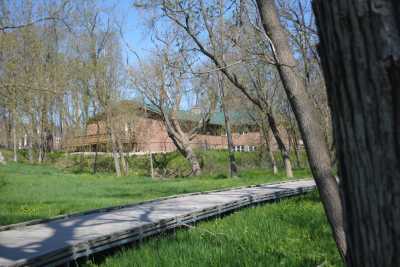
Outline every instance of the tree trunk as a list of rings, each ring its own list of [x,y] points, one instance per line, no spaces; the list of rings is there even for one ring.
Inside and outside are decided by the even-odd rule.
[[[292,168],[290,159],[289,152],[281,137],[281,135],[278,128],[276,124],[275,118],[273,116],[271,112],[267,112],[267,117],[269,125],[272,131],[274,137],[277,143],[279,149],[281,153],[285,169],[286,175],[288,178],[292,178],[293,176]]]
[[[277,175],[278,173],[278,169],[274,154],[273,153],[273,152],[270,146],[266,149],[268,149],[268,151],[271,162],[272,167],[273,175]]]
[[[121,171],[119,157],[118,153],[117,148],[115,137],[113,130],[109,126],[109,136],[111,140],[112,151],[112,155],[114,160],[114,163],[116,174],[119,178],[121,175]]]
[[[95,152],[93,166],[93,174],[96,174],[97,170],[98,153],[99,146],[100,130],[99,120],[96,120],[96,137]]]
[[[33,111],[30,115],[30,124],[29,131],[30,139],[29,146],[30,144],[29,151],[29,159],[30,163],[34,163],[34,153],[37,149],[37,143],[36,141],[38,140],[37,135],[36,125],[34,113],[33,115]]]
[[[298,138],[296,134],[297,133],[294,133],[293,138],[293,146],[295,154],[297,165],[297,167],[301,169],[302,168],[303,168],[300,154],[299,153],[299,145]]]
[[[379,1],[375,0],[365,1],[326,1],[314,0],[313,4],[320,36],[320,46],[319,51],[326,81],[329,102],[332,113],[334,134],[339,168],[340,188],[344,209],[346,236],[348,247],[346,262],[348,266],[400,266],[400,196],[400,29],[400,4],[398,0]]]
[[[225,97],[224,82],[222,74],[218,73],[218,80],[220,89],[221,101],[222,110],[224,115],[224,119],[227,138],[229,163],[230,177],[234,177],[237,175],[238,171],[235,158],[233,146],[234,146],[233,141],[231,129],[230,118],[226,108]]]
[[[111,142],[112,151],[112,155],[114,160],[114,163],[116,174],[119,178],[121,175],[121,170],[120,161],[118,153],[117,143],[116,138],[112,124],[110,116],[109,111],[107,111],[107,130],[109,138],[109,139]]]
[[[235,177],[238,172],[238,167],[237,167],[234,153],[233,148],[234,145],[232,136],[231,129],[230,119],[226,104],[225,97],[225,90],[224,77],[222,73],[218,72],[217,74],[218,84],[220,91],[221,101],[221,105],[224,116],[224,120],[227,138],[228,150],[229,165],[230,177]],[[218,49],[219,53],[223,61],[225,56],[224,53],[224,36],[225,30],[224,15],[223,17],[224,11],[224,0],[219,0],[219,11],[220,15],[219,28],[219,35],[220,39],[218,43]]]
[[[199,163],[198,159],[193,150],[189,140],[186,136],[176,136],[170,131],[168,127],[167,126],[167,131],[169,136],[177,148],[178,151],[188,160],[191,165],[191,174],[195,176],[197,176],[201,174],[201,167]]]
[[[201,173],[201,167],[197,158],[192,148],[189,143],[189,145],[185,145],[184,149],[185,151],[185,156],[187,160],[191,163],[192,175],[197,176],[199,176]]]
[[[263,118],[262,117],[260,125],[263,137],[264,137],[265,144],[268,155],[270,159],[272,170],[274,175],[277,175],[278,173],[278,169],[274,154],[273,153],[270,141],[269,131],[266,125],[265,119]]]
[[[201,174],[201,167],[197,158],[190,143],[190,138],[187,133],[184,132],[181,127],[178,120],[176,118],[176,109],[170,114],[164,113],[164,119],[163,121],[167,131],[168,135],[175,145],[178,151],[188,160],[191,165],[191,170],[192,168],[191,175],[197,176]],[[179,103],[179,101],[176,102]]]
[[[153,155],[149,150],[149,154],[150,170],[151,178],[154,178],[154,172],[153,159]]]
[[[122,143],[119,138],[117,140],[119,156],[120,157],[120,161],[123,173],[124,176],[128,175],[128,170],[129,172],[128,165],[128,164],[125,157]]]
[[[0,164],[4,164],[2,165],[6,164],[6,162],[4,156],[3,157],[1,150],[0,153]]]
[[[289,150],[294,152],[296,165],[297,168],[301,168],[301,164],[300,159],[298,148],[298,143],[295,129],[291,126],[288,128],[286,128],[286,130],[289,142]]]
[[[346,253],[346,244],[343,221],[343,212],[339,193],[338,184],[333,174],[328,146],[326,142],[323,130],[320,125],[316,111],[311,100],[306,91],[304,84],[296,74],[296,67],[297,63],[290,48],[287,35],[280,22],[275,2],[275,0],[257,0],[257,3],[264,29],[270,40],[274,52],[274,56],[277,62],[277,68],[284,88],[299,126],[302,137],[304,141],[311,169],[320,193],[321,199],[335,238],[340,254],[344,257]]]
[[[13,160],[14,162],[18,162],[17,148],[17,144],[16,127],[16,118],[15,120],[16,115],[14,111],[12,114],[12,125],[13,143]]]
[[[4,116],[6,117],[6,136],[7,148],[10,149],[11,149],[12,145],[12,121],[11,112],[8,112],[8,116]]]
[[[30,163],[32,164],[33,162],[33,138],[32,136],[33,134],[29,132],[28,135],[28,158]]]

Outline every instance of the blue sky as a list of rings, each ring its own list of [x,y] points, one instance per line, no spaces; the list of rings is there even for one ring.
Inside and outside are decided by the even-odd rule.
[[[114,11],[118,21],[122,23],[123,35],[124,39],[122,42],[122,46],[124,61],[127,57],[130,65],[136,61],[135,57],[129,50],[126,44],[127,43],[131,49],[138,53],[141,58],[145,58],[151,46],[151,43],[149,31],[144,23],[144,16],[143,12],[134,8],[132,4],[134,0],[109,0],[103,2],[107,6],[115,6],[115,11]]]

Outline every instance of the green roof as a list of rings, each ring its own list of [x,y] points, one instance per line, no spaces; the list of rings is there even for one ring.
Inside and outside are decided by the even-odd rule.
[[[239,112],[229,112],[229,116],[231,124],[236,126],[243,125],[251,125],[255,124],[250,115],[246,112]],[[197,113],[191,112],[192,111],[178,110],[177,115],[178,119],[184,121],[191,121],[196,122],[201,119],[201,115]],[[224,112],[213,112],[210,119],[209,124],[214,125],[219,125],[223,126],[225,123]],[[157,107],[150,104],[144,104],[145,108],[155,113],[159,114],[160,112]]]
[[[155,106],[151,104],[142,102],[137,100],[123,100],[118,103],[118,108],[119,110],[123,109],[127,109],[131,110],[140,106],[149,111],[160,115],[160,110]],[[236,112],[229,112],[229,115],[231,124],[236,126],[243,125],[254,125],[255,123],[247,112],[240,112],[234,111]],[[201,119],[201,115],[197,113],[191,111],[179,110],[177,113],[178,120],[187,121],[197,122]],[[224,117],[224,112],[213,112],[210,119],[209,124],[212,125],[218,125],[222,126],[225,124]],[[98,115],[89,119],[89,121],[94,121],[103,117],[103,114],[98,114]]]

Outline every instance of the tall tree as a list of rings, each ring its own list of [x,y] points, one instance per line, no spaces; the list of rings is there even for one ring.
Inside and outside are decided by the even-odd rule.
[[[343,220],[343,211],[340,199],[338,184],[336,179],[333,174],[329,150],[322,127],[317,115],[317,112],[312,103],[303,82],[296,74],[296,67],[297,63],[290,47],[287,35],[281,23],[275,0],[257,0],[257,4],[265,33],[268,38],[273,54],[274,60],[284,88],[298,123],[305,145],[311,169],[320,193],[324,208],[333,231],[336,243],[343,258],[346,253],[346,244]]]
[[[258,55],[246,54],[236,50],[242,50],[242,46],[237,40],[241,33],[247,32],[246,29],[234,30],[231,22],[229,29],[230,34],[227,35],[228,29],[225,33],[225,41],[229,40],[230,55],[229,59],[221,57],[219,51],[215,49],[217,43],[216,36],[218,36],[218,26],[220,23],[221,17],[218,11],[219,2],[213,1],[192,1],[188,0],[179,2],[173,1],[162,1],[162,4],[155,1],[147,5],[140,4],[137,0],[137,6],[148,8],[161,8],[162,18],[166,18],[181,30],[185,35],[185,42],[189,38],[192,42],[192,51],[196,51],[201,54],[200,58],[208,58],[216,67],[215,71],[220,71],[226,78],[231,83],[261,110],[267,109],[266,112],[268,119],[268,123],[272,130],[273,135],[277,142],[285,165],[286,173],[288,177],[293,177],[292,167],[290,160],[289,152],[284,142],[271,106],[259,99],[258,95],[254,93],[253,83],[246,83],[241,72],[234,68],[236,66],[243,70],[243,64],[254,60],[258,60]],[[223,14],[232,13],[229,9],[232,5],[225,5]],[[249,42],[253,36],[249,35]],[[244,9],[241,6],[240,10]]]
[[[340,188],[344,210],[345,225],[348,250],[346,260],[347,266],[400,266],[400,200],[399,196],[400,188],[400,44],[399,0],[369,0],[351,1],[347,0],[333,1],[314,0],[313,4],[320,36],[320,54],[327,86],[330,107],[332,112],[334,135],[339,163]]]
[[[217,70],[218,84],[220,94],[221,104],[222,111],[224,115],[224,120],[227,139],[229,164],[230,176],[233,177],[237,175],[238,169],[234,153],[234,147],[231,127],[230,116],[227,105],[226,101],[225,90],[225,78],[221,72]],[[225,50],[224,47],[225,46],[224,41],[224,33],[225,29],[224,16],[224,0],[219,0],[219,39],[216,44],[215,42],[211,42],[214,49],[214,53],[219,55],[223,61],[224,57]]]

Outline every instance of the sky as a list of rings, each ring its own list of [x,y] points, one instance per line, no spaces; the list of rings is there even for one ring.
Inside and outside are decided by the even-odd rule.
[[[149,50],[151,47],[151,43],[149,31],[145,25],[144,20],[144,16],[143,12],[133,7],[133,0],[108,0],[103,3],[108,6],[115,6],[115,14],[118,20],[122,21],[122,33],[123,37],[122,46],[122,52],[124,60],[128,60],[129,64],[133,64],[136,60],[136,58],[130,50],[133,49],[141,58],[145,58],[149,54]]]

